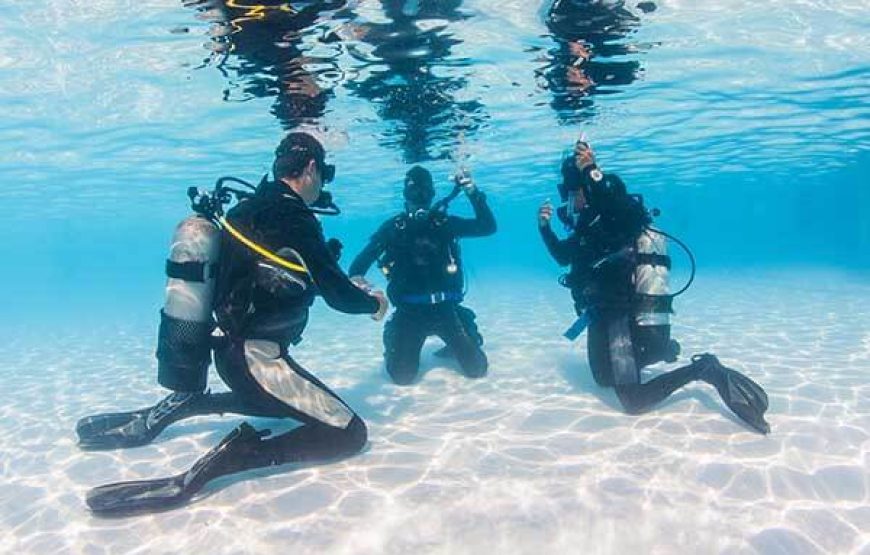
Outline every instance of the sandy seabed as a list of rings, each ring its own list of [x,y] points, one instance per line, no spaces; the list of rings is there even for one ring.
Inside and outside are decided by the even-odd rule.
[[[568,293],[548,280],[473,284],[468,304],[478,312],[491,365],[489,377],[474,382],[461,377],[452,365],[431,356],[440,344],[434,339],[425,347],[421,380],[408,388],[389,384],[382,369],[379,323],[316,308],[306,338],[293,355],[350,403],[369,424],[369,446],[361,455],[325,466],[254,471],[211,483],[192,506],[162,513],[121,519],[95,518],[82,503],[87,489],[106,482],[161,477],[182,471],[243,419],[233,416],[196,418],[172,426],[150,446],[121,451],[82,453],[75,444],[74,424],[84,414],[150,405],[163,394],[155,382],[152,325],[112,322],[84,329],[59,324],[49,338],[11,331],[0,349],[0,468],[0,553],[451,553],[718,553],[870,553],[870,279],[839,273],[797,271],[749,276],[742,274],[706,276],[678,303],[673,332],[683,345],[682,363],[690,354],[709,351],[765,386],[770,396],[771,435],[763,437],[740,425],[706,384],[692,384],[649,414],[637,417],[620,414],[614,394],[593,384],[585,358],[585,338],[571,344],[559,335],[572,321]],[[253,418],[252,424],[283,432],[287,422]]]

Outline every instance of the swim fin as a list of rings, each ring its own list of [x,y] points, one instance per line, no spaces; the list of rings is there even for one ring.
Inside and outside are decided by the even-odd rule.
[[[80,447],[89,450],[124,448],[139,446],[149,443],[170,424],[182,418],[196,414],[197,401],[206,395],[201,393],[174,392],[152,407],[123,413],[100,414],[86,417],[79,420],[76,427]]]
[[[732,369],[723,366],[714,355],[707,353],[691,357],[693,364],[699,365],[699,379],[715,386],[723,401],[735,414],[751,427],[762,434],[770,433],[770,425],[764,420],[764,415],[769,405],[768,397],[764,390],[755,382],[746,376]]]
[[[115,516],[135,513],[159,511],[182,505],[191,499],[208,481],[221,476],[257,467],[264,466],[259,446],[262,442],[261,438],[270,434],[270,430],[258,431],[246,423],[242,423],[184,473],[171,477],[153,480],[123,482],[96,487],[87,493],[86,502],[91,511],[100,515]]]

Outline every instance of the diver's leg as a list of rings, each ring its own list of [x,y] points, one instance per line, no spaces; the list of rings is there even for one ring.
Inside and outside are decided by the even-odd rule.
[[[588,360],[594,380],[599,386],[606,387],[612,387],[614,384],[613,371],[611,367],[610,358],[608,328],[608,321],[604,318],[594,318],[590,323],[587,332],[587,352]]]
[[[680,351],[680,343],[670,338],[670,325],[643,326],[633,325],[631,333],[635,350],[635,356],[638,366],[642,368],[662,361],[669,362],[675,362]]]
[[[608,362],[611,369],[616,393],[625,411],[630,414],[638,414],[649,410],[669,396],[673,392],[698,377],[699,372],[691,366],[679,369],[659,376],[647,383],[641,383],[640,368],[636,357],[643,352],[635,346],[631,331],[630,316],[626,314],[609,316],[603,320],[606,324]]]
[[[79,420],[76,427],[80,447],[89,450],[97,450],[135,447],[150,443],[168,426],[178,421],[195,416],[230,413],[261,417],[282,417],[287,415],[283,406],[262,398],[254,391],[257,386],[244,378],[245,373],[233,372],[234,368],[245,364],[241,348],[234,348],[228,339],[215,348],[215,365],[222,378],[233,391],[222,393],[215,393],[195,391],[174,391],[155,405],[131,411],[92,415]],[[165,369],[165,361],[161,361]]]
[[[385,366],[387,372],[395,383],[401,385],[407,385],[413,382],[419,372],[420,355],[426,336],[427,314],[419,314],[411,315],[402,308],[398,308],[386,324],[383,331]]]
[[[456,305],[457,314],[465,329],[466,333],[476,341],[479,346],[483,345],[484,341],[476,322],[476,315],[473,310],[461,305]],[[447,344],[433,354],[439,358],[449,358],[455,356],[453,350]]]
[[[486,375],[488,367],[488,360],[480,346],[483,341],[468,332],[468,327],[457,309],[461,307],[445,303],[439,307],[435,315],[437,319],[435,330],[450,350],[456,357],[464,375],[470,378],[479,378]]]
[[[769,433],[770,427],[763,416],[768,407],[768,397],[762,388],[752,380],[735,370],[723,366],[713,354],[694,355],[691,364],[660,375],[646,383],[616,382],[616,393],[626,412],[630,414],[638,414],[648,411],[670,396],[674,392],[693,381],[701,380],[714,386],[727,406],[741,419],[752,428],[763,434]]]
[[[648,411],[667,398],[674,392],[689,383],[698,379],[699,371],[694,365],[689,365],[658,376],[646,383],[626,384],[617,384],[615,388],[618,397],[627,414],[640,414]]]
[[[114,514],[138,511],[159,510],[186,502],[209,481],[221,476],[251,469],[293,462],[320,462],[347,456],[360,451],[366,443],[367,433],[364,423],[342,400],[281,350],[276,343],[259,340],[244,341],[243,351],[228,354],[243,356],[244,366],[233,381],[237,386],[244,383],[243,373],[251,380],[249,385],[259,387],[245,390],[240,396],[257,395],[246,401],[255,406],[283,406],[285,414],[303,422],[301,427],[273,438],[263,439],[269,432],[258,432],[245,423],[232,432],[187,471],[177,476],[156,480],[105,485],[90,491],[87,498],[88,506],[96,513]]]

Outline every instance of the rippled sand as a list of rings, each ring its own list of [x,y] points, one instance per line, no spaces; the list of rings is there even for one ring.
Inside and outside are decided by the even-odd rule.
[[[490,377],[470,382],[431,356],[438,342],[427,344],[422,380],[407,388],[387,383],[380,362],[379,324],[318,310],[297,358],[339,392],[370,424],[370,443],[363,455],[326,466],[252,472],[211,484],[191,507],[160,514],[110,520],[92,517],[82,504],[86,489],[105,482],[165,476],[183,470],[241,420],[237,417],[196,418],[168,429],[153,445],[124,451],[85,453],[77,450],[73,430],[76,419],[88,413],[150,405],[161,393],[155,383],[151,325],[113,322],[100,329],[58,326],[45,346],[33,334],[12,332],[0,350],[0,384],[5,402],[0,407],[0,553],[481,553],[484,548],[494,553],[870,553],[870,384],[870,308],[870,284],[866,278],[824,273],[704,277],[678,306],[675,330],[687,354],[709,350],[762,383],[770,393],[772,435],[763,438],[735,422],[709,385],[692,385],[652,413],[637,418],[618,413],[614,395],[593,385],[585,359],[583,339],[572,345],[559,336],[571,320],[566,292],[548,281],[475,286],[469,304],[478,311],[491,362]],[[253,424],[283,430],[284,422],[259,419]]]

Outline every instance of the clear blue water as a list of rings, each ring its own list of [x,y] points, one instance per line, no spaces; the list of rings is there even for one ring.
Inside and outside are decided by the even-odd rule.
[[[0,62],[2,204],[2,256],[13,269],[1,277],[3,304],[16,314],[79,313],[95,303],[117,306],[129,297],[159,296],[161,261],[171,225],[187,212],[184,190],[189,185],[210,186],[217,176],[231,174],[254,180],[268,169],[273,149],[287,127],[305,122],[324,131],[339,173],[334,189],[347,215],[325,225],[345,237],[351,254],[383,215],[399,205],[399,182],[407,162],[428,161],[445,193],[455,159],[465,159],[498,210],[502,230],[494,240],[468,244],[468,257],[480,271],[547,271],[551,269],[532,231],[536,204],[555,195],[558,159],[571,140],[584,131],[597,149],[600,162],[664,212],[659,224],[684,238],[697,252],[702,268],[829,266],[858,271],[870,263],[868,164],[870,92],[867,6],[862,2],[803,4],[729,1],[697,7],[666,1],[649,14],[627,5],[627,14],[600,23],[616,29],[608,35],[592,23],[547,27],[548,6],[484,1],[437,3],[409,18],[374,1],[322,13],[280,50],[274,29],[260,21],[243,22],[238,38],[226,39],[227,26],[216,9],[167,0],[151,2],[6,2]],[[594,53],[584,71],[601,82],[587,90],[565,84],[567,56],[554,33],[583,39]],[[291,99],[318,89],[322,99],[296,108],[297,118],[276,99],[281,64],[293,59],[286,51],[305,55],[304,70],[284,70]],[[323,42],[326,32],[351,25],[369,28],[369,40]]]
[[[774,0],[659,1],[656,6],[603,2],[595,18],[567,20],[550,4],[480,0],[335,3],[304,27],[288,31],[279,9],[235,9],[229,19],[218,1],[123,0],[18,2],[0,0],[0,184],[0,234],[2,330],[7,339],[4,361],[31,354],[34,369],[43,361],[35,349],[63,346],[50,360],[64,369],[65,351],[80,343],[104,350],[76,358],[77,364],[99,367],[113,352],[149,360],[151,344],[128,346],[127,334],[152,334],[162,296],[163,264],[172,228],[187,212],[186,187],[209,187],[222,174],[256,180],[270,168],[273,150],[287,129],[303,126],[323,136],[339,174],[332,188],[346,214],[324,222],[328,233],[344,239],[347,263],[380,221],[400,207],[400,180],[409,163],[422,162],[434,172],[441,194],[449,192],[449,175],[460,162],[468,166],[496,209],[500,229],[496,237],[465,243],[472,291],[534,292],[569,312],[562,288],[536,289],[560,274],[538,241],[534,218],[539,202],[554,199],[560,155],[583,132],[595,146],[599,162],[663,212],[658,225],[689,242],[698,258],[701,290],[683,306],[743,319],[745,328],[777,335],[789,309],[812,299],[813,312],[799,321],[811,325],[816,315],[849,315],[863,301],[848,292],[867,291],[870,249],[870,8],[864,0],[789,2]],[[497,345],[529,310],[528,302],[505,297],[488,332]],[[761,292],[737,314],[727,298],[709,305],[705,296],[719,286],[740,291],[746,282]],[[853,363],[864,360],[867,338],[858,334],[835,351]],[[0,368],[4,395],[15,390],[15,364]],[[592,56],[576,66],[568,42],[580,40]],[[763,296],[779,291],[777,278],[797,289],[774,302]],[[66,425],[79,415],[59,404]],[[377,345],[367,348],[367,361],[377,365]],[[76,341],[78,334],[98,333],[99,339]],[[80,379],[73,368],[63,378],[74,384]],[[154,377],[143,370],[140,385],[152,384]],[[461,199],[454,210],[468,212]],[[858,328],[868,320],[854,315]]]

